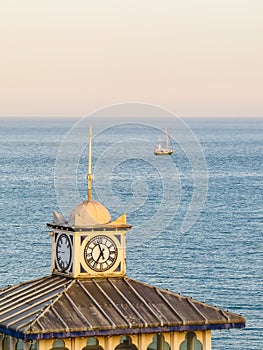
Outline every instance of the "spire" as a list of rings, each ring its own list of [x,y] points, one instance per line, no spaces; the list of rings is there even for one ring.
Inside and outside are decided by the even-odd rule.
[[[92,199],[92,126],[90,123],[90,130],[89,147],[89,151],[88,168],[88,173],[87,177],[88,183],[88,201],[89,203]]]

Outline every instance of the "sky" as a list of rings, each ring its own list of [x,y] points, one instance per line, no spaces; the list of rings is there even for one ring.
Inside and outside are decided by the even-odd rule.
[[[0,116],[83,117],[96,110],[112,104],[131,102],[145,103],[160,106],[169,110],[181,117],[263,117],[263,0],[91,0],[0,0]]]

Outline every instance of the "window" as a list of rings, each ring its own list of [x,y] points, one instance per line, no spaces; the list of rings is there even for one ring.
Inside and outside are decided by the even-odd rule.
[[[203,349],[202,344],[198,339],[197,341],[196,334],[193,332],[188,332],[186,335],[185,339],[181,344],[179,350],[201,350]]]
[[[120,344],[115,347],[115,350],[138,350],[135,344],[132,343],[132,341],[131,337],[127,335],[123,335],[120,339]]]
[[[52,346],[52,350],[67,350],[69,349],[65,347],[65,343],[64,341],[60,339],[56,339],[53,343]]]
[[[97,338],[91,337],[92,338],[88,338],[86,345],[82,350],[103,350],[103,347],[99,345],[99,342]]]
[[[37,350],[37,341],[34,340],[30,346],[29,350]]]
[[[6,335],[5,335],[2,342],[2,349],[5,350],[10,350],[11,348],[11,337]]]
[[[23,350],[24,348],[24,342],[20,339],[19,339],[16,344],[16,345],[15,349],[18,350]]]
[[[147,350],[171,350],[169,343],[165,341],[163,334],[157,334],[153,336],[153,341],[147,348]]]

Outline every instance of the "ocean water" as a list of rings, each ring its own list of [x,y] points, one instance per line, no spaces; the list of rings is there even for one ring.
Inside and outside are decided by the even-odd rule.
[[[134,123],[106,120],[93,121],[94,134],[93,145],[93,196],[107,207],[114,218],[123,213],[127,212],[127,221],[134,227],[127,235],[127,275],[138,280],[180,293],[245,316],[247,320],[247,326],[244,330],[213,331],[213,349],[244,349],[257,350],[263,347],[263,260],[263,193],[262,189],[263,169],[263,119],[239,118],[195,118],[179,123],[172,119],[159,121],[149,119]],[[77,119],[27,118],[13,119],[1,118],[0,122],[1,186],[0,216],[1,228],[0,251],[0,287],[51,274],[51,243],[45,223],[52,221],[53,209],[66,216],[77,203],[86,198],[88,123],[85,128]],[[153,155],[153,148],[165,127],[169,129],[171,148],[176,150],[171,157],[157,157]]]

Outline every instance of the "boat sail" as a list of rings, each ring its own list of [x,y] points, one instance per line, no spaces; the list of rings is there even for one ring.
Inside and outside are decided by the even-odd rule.
[[[172,155],[174,151],[170,149],[169,148],[169,142],[168,131],[166,128],[166,144],[164,149],[161,144],[161,139],[159,138],[158,146],[154,149],[154,154],[157,155]]]

